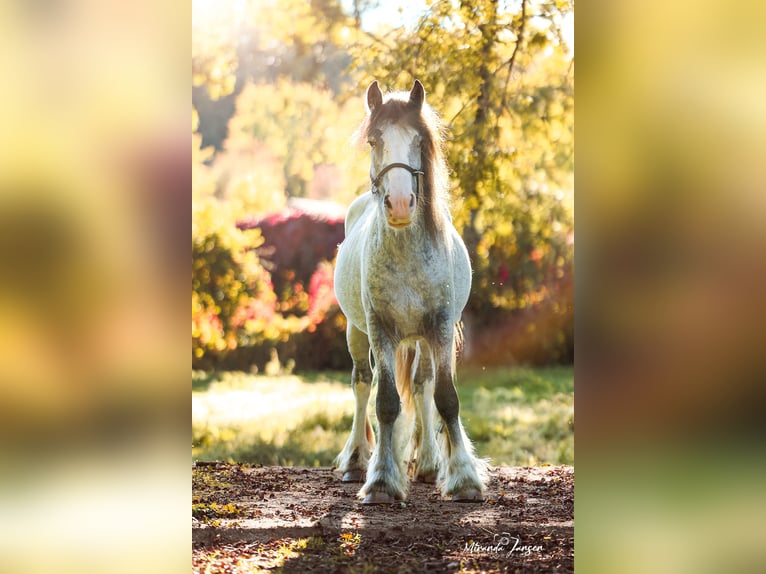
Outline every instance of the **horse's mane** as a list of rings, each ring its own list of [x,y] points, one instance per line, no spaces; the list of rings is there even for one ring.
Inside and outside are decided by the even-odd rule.
[[[384,97],[383,104],[378,106],[366,117],[355,133],[356,144],[360,145],[367,140],[370,131],[386,123],[396,123],[413,127],[421,137],[421,168],[424,173],[424,189],[420,191],[418,201],[422,203],[424,224],[430,236],[436,238],[444,230],[445,219],[449,217],[448,196],[448,172],[443,150],[444,140],[444,133],[439,117],[427,103],[423,103],[420,112],[409,102],[409,92],[395,92]]]

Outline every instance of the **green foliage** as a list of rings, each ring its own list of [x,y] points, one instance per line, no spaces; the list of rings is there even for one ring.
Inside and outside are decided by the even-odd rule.
[[[458,389],[466,432],[474,442],[478,452],[487,454],[495,460],[512,461],[506,464],[535,465],[543,463],[558,464],[574,464],[573,383],[572,368],[559,367],[534,370],[521,368],[509,369],[470,370],[462,373]]]
[[[235,42],[236,36],[236,18],[242,11],[231,3],[224,2],[213,9],[212,3],[196,3],[192,15],[192,86],[205,86],[212,99],[217,99],[232,92],[236,81],[235,72],[238,65]]]
[[[289,465],[330,466],[344,445],[351,427],[353,408],[353,395],[346,380],[347,374],[269,377],[230,372],[211,375],[193,372],[192,380],[193,394],[193,423],[192,454],[194,459]],[[491,457],[493,464],[529,465],[540,464],[572,464],[574,459],[573,394],[573,371],[571,366],[539,369],[500,368],[460,370],[457,388],[461,403],[461,416],[479,455]],[[375,421],[373,397],[369,410],[370,417]]]
[[[573,93],[572,60],[560,38],[557,21],[573,7],[567,2],[534,4],[534,12],[525,0],[517,10],[503,10],[496,0],[479,0],[468,3],[435,2],[415,28],[392,30],[382,37],[370,35],[353,48],[357,72],[369,80],[376,78],[385,86],[402,89],[418,77],[427,87],[429,103],[442,113],[450,135],[446,151],[453,172],[451,183],[456,202],[455,221],[468,246],[475,269],[471,308],[481,317],[490,317],[499,309],[513,310],[536,304],[550,295],[552,285],[570,271],[572,265],[573,119]]]
[[[274,82],[282,78],[298,84],[304,83],[331,90],[336,97],[351,80],[345,72],[350,58],[342,45],[348,39],[353,23],[344,13],[336,0],[313,1],[293,0],[266,3],[254,0],[220,3],[207,0],[208,14],[199,9],[198,24],[193,26],[192,66],[193,72],[192,101],[204,117],[200,130],[207,145],[214,145],[217,151],[222,150],[227,133],[227,122],[234,112],[233,99],[246,85]]]
[[[280,80],[270,84],[248,84],[237,97],[236,112],[229,125],[230,134],[227,144],[228,149],[251,149],[255,145],[262,149],[261,153],[270,155],[281,165],[287,195],[297,197],[327,197],[331,193],[337,199],[350,201],[360,189],[359,183],[364,181],[367,171],[363,159],[349,152],[349,139],[361,118],[363,107],[361,96],[340,105],[331,92],[305,83]],[[323,167],[331,182],[323,183],[316,173]]]
[[[486,353],[512,361],[538,364],[571,360],[573,345],[573,269],[574,59],[562,38],[561,21],[574,7],[569,0],[431,2],[419,22],[396,29],[361,29],[362,14],[376,2],[291,1],[279,2],[200,3],[209,13],[195,14],[192,57],[194,100],[200,107],[200,134],[193,134],[193,194],[196,210],[213,210],[218,221],[211,233],[197,237],[204,226],[194,227],[195,239],[201,247],[195,257],[207,267],[222,257],[217,269],[206,272],[226,288],[193,298],[194,313],[204,318],[196,352],[228,354],[229,359],[245,369],[248,356],[266,356],[276,341],[283,361],[311,348],[306,336],[311,328],[328,335],[341,332],[332,307],[325,322],[302,323],[309,302],[305,291],[278,291],[275,313],[259,324],[240,324],[238,310],[256,301],[269,306],[268,272],[229,227],[242,217],[282,210],[288,196],[331,198],[346,205],[369,184],[367,152],[353,147],[349,138],[362,117],[364,88],[375,78],[388,90],[408,89],[416,77],[426,85],[427,100],[443,117],[448,137],[445,151],[451,171],[454,222],[468,246],[475,272],[468,313],[477,330],[505,332],[504,323],[523,323],[511,351]],[[217,301],[218,292],[237,301]],[[244,242],[253,248],[259,241],[253,237]],[[201,150],[201,141],[217,146]]]
[[[297,376],[271,377],[234,372],[218,373],[204,391],[193,392],[192,454],[194,458],[247,462],[262,464],[324,466],[330,465],[345,443],[353,411],[353,396],[348,384],[326,379],[307,383]],[[197,372],[193,377],[193,387],[195,380],[205,376]]]
[[[276,311],[276,298],[269,273],[264,269],[254,250],[262,241],[257,230],[240,231],[236,226],[231,204],[217,200],[208,179],[207,167],[202,163],[203,153],[196,153],[193,157],[192,260],[192,360],[194,366],[210,368],[219,364],[231,352],[239,348],[275,343],[308,327],[308,320],[284,316]]]
[[[223,505],[214,502],[209,504],[203,503],[192,504],[192,516],[200,520],[207,521],[219,518],[229,518],[236,517],[242,514],[242,510],[233,504],[230,503]]]

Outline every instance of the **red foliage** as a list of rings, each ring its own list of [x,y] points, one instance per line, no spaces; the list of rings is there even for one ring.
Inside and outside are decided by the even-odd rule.
[[[265,242],[257,249],[260,262],[270,271],[280,313],[309,318],[305,333],[296,333],[278,346],[279,357],[295,359],[297,368],[350,368],[350,360],[345,345],[345,323],[337,305],[333,285],[334,263],[338,246],[344,239],[344,210],[330,203],[305,200],[293,200],[286,211],[262,217],[242,220],[236,225],[241,229],[258,228]]]
[[[332,207],[317,208],[326,205],[321,202],[311,202],[306,201],[293,203],[286,211],[256,219],[244,219],[237,224],[240,229],[259,228],[264,239],[263,245],[258,249],[259,257],[268,264],[277,294],[281,296],[287,289],[294,289],[294,283],[299,283],[305,288],[321,261],[333,261],[337,253],[337,249],[344,237],[344,220],[342,211],[338,208]]]
[[[311,278],[309,286],[309,302],[308,315],[311,321],[308,331],[312,332],[316,330],[316,325],[322,322],[332,306],[337,305],[337,301],[335,297],[333,279],[334,272],[331,264],[327,262],[321,262]]]

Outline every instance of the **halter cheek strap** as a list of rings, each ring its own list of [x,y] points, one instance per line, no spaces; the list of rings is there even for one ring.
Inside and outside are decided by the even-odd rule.
[[[377,176],[372,181],[372,193],[378,193],[380,184],[383,177],[388,171],[394,168],[401,168],[405,169],[415,176],[417,181],[416,195],[418,195],[423,186],[423,180],[424,172],[416,169],[404,163],[391,163],[381,169]]]

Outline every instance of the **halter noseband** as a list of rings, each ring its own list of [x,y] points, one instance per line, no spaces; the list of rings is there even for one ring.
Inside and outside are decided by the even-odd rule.
[[[420,170],[415,169],[408,165],[403,163],[391,163],[381,169],[377,176],[372,181],[372,193],[378,193],[380,184],[383,177],[388,171],[394,168],[402,168],[408,170],[414,177],[415,175],[417,183],[416,190],[416,195],[418,195],[423,186],[423,180],[424,172]]]

